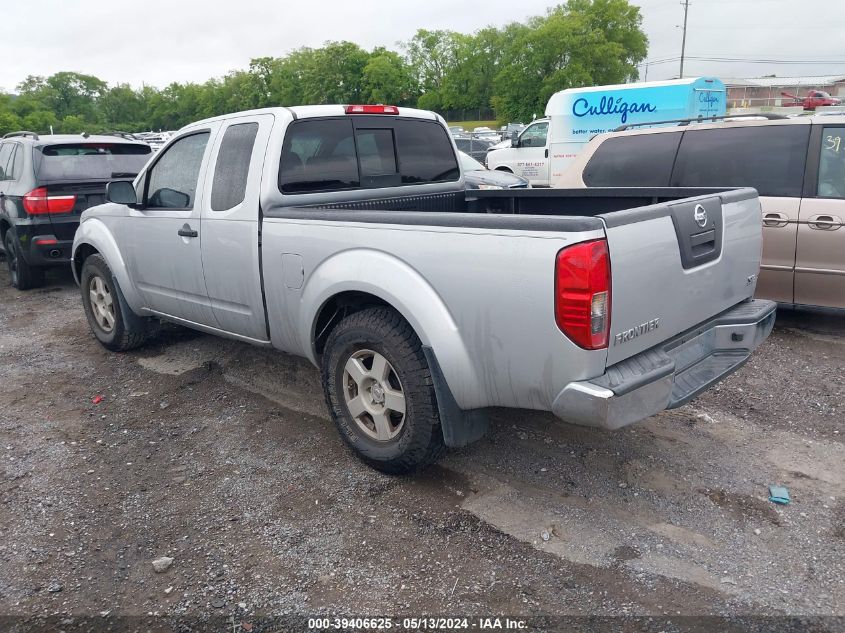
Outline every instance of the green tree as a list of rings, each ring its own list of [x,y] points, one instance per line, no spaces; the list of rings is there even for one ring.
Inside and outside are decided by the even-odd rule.
[[[79,73],[63,71],[46,78],[34,76],[27,77],[18,87],[20,94],[31,98],[38,102],[44,109],[52,111],[60,119],[68,115],[77,115],[84,116],[93,121],[97,119],[99,114],[96,103],[107,89],[107,84],[96,77]]]
[[[563,89],[583,86],[621,83],[638,77],[636,66],[646,55],[647,39],[641,28],[641,17],[638,8],[629,4],[627,0],[570,0],[565,4],[554,7],[546,16],[530,19],[527,25],[511,25],[505,29],[510,31],[509,43],[503,55],[500,69],[495,79],[493,102],[500,120],[529,120],[532,115],[543,113],[547,100],[555,92]]]
[[[0,111],[0,136],[1,136],[10,132],[18,131],[22,129],[22,122],[19,116],[7,110],[5,111]]]
[[[125,131],[136,130],[144,121],[146,113],[144,101],[140,93],[135,91],[127,84],[119,84],[104,92],[100,98],[98,104],[102,117],[111,127]]]
[[[362,72],[362,98],[364,102],[403,105],[409,104],[416,95],[414,78],[409,67],[398,53],[383,48],[375,48]]]
[[[362,101],[362,81],[363,71],[369,60],[369,55],[356,44],[349,42],[327,42],[325,46],[315,50],[303,68],[301,77],[303,96],[306,103],[319,104],[342,103],[354,103]]]
[[[34,132],[43,134],[50,133],[51,128],[58,133],[59,120],[53,112],[44,110],[37,110],[26,115],[22,120],[22,125],[23,129]]]
[[[58,132],[69,134],[81,133],[86,131],[90,133],[91,131],[90,126],[86,124],[85,118],[74,115],[68,115],[61,120]]]

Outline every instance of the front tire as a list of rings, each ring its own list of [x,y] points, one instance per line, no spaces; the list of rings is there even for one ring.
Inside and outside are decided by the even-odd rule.
[[[378,307],[363,310],[342,319],[329,335],[322,359],[322,382],[329,410],[342,438],[369,466],[390,474],[404,474],[436,461],[445,450],[432,377],[419,338],[407,322],[393,309]]]
[[[44,281],[44,272],[42,268],[31,266],[26,262],[22,255],[19,241],[14,228],[9,228],[6,233],[4,240],[4,246],[11,285],[19,290],[28,290],[42,285]]]
[[[93,335],[107,349],[118,352],[126,351],[142,346],[155,335],[157,329],[152,319],[140,317],[131,312],[124,299],[107,263],[101,255],[95,254],[88,257],[83,265],[80,277],[80,285],[85,313]]]

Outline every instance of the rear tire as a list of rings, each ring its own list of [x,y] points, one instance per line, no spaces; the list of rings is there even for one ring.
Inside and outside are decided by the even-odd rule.
[[[377,307],[363,310],[342,319],[329,335],[322,359],[322,382],[329,410],[342,438],[363,461],[378,470],[392,474],[409,473],[437,460],[445,451],[432,377],[419,338],[407,322],[391,308]]]
[[[112,351],[121,352],[140,347],[156,335],[159,326],[154,319],[140,317],[132,312],[126,303],[105,259],[99,254],[94,254],[85,259],[80,276],[80,285],[85,313],[93,335],[104,347]]]
[[[4,240],[4,244],[11,285],[19,290],[28,290],[42,285],[44,281],[44,272],[42,268],[31,266],[24,260],[15,229],[12,227],[7,230]]]

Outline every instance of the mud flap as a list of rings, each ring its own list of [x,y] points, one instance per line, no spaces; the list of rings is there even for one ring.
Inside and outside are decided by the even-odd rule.
[[[433,384],[437,398],[438,409],[445,445],[452,448],[459,448],[475,442],[485,435],[489,426],[489,419],[485,409],[462,410],[458,405],[446,381],[432,348],[423,345],[423,350],[432,376]]]

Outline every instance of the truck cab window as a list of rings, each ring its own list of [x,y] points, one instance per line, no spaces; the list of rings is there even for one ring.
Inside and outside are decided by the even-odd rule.
[[[244,200],[253,148],[258,130],[258,123],[243,123],[229,126],[224,134],[218,154],[212,187],[211,198],[211,210],[216,211],[225,211],[238,205]]]
[[[183,137],[167,148],[161,157],[153,166],[148,174],[146,207],[153,209],[160,208],[169,209],[191,209],[195,199],[199,173],[204,153],[210,135],[207,131]]]
[[[531,125],[525,130],[520,138],[521,147],[545,147],[548,133],[548,122],[542,122]]]
[[[822,140],[817,189],[817,197],[845,199],[845,127],[825,127],[822,134]]]
[[[394,125],[401,178],[402,184],[416,184],[459,180],[460,172],[454,150],[446,129],[434,121],[412,120],[396,120]]]
[[[282,192],[288,194],[341,190],[359,187],[358,165],[355,155],[352,122],[347,119],[316,119],[297,121],[291,124],[285,137],[281,156],[279,176],[279,187]]]

